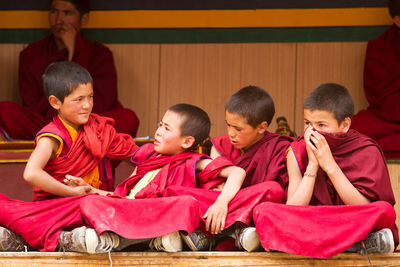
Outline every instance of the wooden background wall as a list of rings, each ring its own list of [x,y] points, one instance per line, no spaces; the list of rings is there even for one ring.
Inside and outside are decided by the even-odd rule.
[[[362,76],[366,42],[336,42],[322,43],[271,43],[207,44],[108,44],[114,55],[118,76],[119,98],[124,106],[136,111],[141,121],[138,136],[154,135],[156,122],[160,120],[167,107],[178,102],[185,102],[197,105],[205,109],[209,114],[213,123],[211,136],[225,134],[224,105],[228,97],[243,86],[250,85],[257,85],[267,90],[273,97],[276,107],[276,116],[286,116],[290,125],[298,134],[302,132],[302,103],[305,96],[318,85],[325,82],[334,82],[342,84],[350,90],[355,102],[356,111],[367,106],[362,85]],[[25,44],[0,44],[0,66],[5,66],[0,73],[0,100],[19,101],[18,84],[18,56]],[[274,121],[270,128],[271,132],[277,128]]]

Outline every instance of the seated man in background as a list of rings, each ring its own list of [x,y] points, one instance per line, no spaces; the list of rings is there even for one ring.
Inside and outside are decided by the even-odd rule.
[[[376,39],[369,41],[367,48],[364,72],[364,88],[367,99],[369,103],[367,110],[362,110],[355,115],[352,124],[352,128],[376,140],[387,158],[400,158],[400,143],[395,141],[400,140],[400,35],[399,31],[400,23],[400,0],[390,0],[388,5],[390,14],[392,16],[394,24],[386,32]]]
[[[33,140],[37,132],[51,120],[55,113],[49,104],[44,92],[41,77],[49,64],[56,61],[74,61],[87,69],[93,78],[94,100],[93,112],[114,119],[117,132],[128,133],[135,138],[139,124],[139,120],[133,111],[122,107],[117,98],[117,79],[115,67],[111,51],[101,43],[88,41],[80,32],[81,27],[88,23],[89,15],[89,0],[52,0],[49,15],[49,21],[51,28],[51,33],[44,38],[27,46],[20,54],[19,73],[19,85],[23,106],[12,102],[0,102],[0,128],[6,131],[11,138],[18,139]]]

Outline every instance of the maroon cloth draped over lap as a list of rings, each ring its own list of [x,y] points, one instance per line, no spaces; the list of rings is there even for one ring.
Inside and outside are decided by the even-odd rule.
[[[352,127],[360,132],[365,134],[377,141],[384,151],[386,156],[390,158],[400,158],[400,144],[398,141],[400,137],[400,36],[398,26],[393,25],[382,35],[376,39],[368,42],[364,71],[364,89],[369,105],[368,109],[361,111],[353,117]]]
[[[398,244],[398,233],[395,224],[395,213],[393,207],[395,201],[386,164],[381,150],[373,140],[351,129],[345,134],[332,134],[322,133],[330,146],[333,157],[348,179],[364,196],[371,200],[372,204],[352,206],[344,205],[329,178],[320,168],[318,172],[310,205],[314,205],[319,207],[307,206],[296,206],[269,204],[263,204],[256,207],[253,213],[255,224],[264,248],[314,257],[330,257],[350,247],[356,242],[365,238],[369,232],[385,228],[391,228],[396,244]],[[308,162],[304,139],[301,135],[291,146],[302,174],[305,170]]]
[[[9,135],[15,139],[33,140],[37,131],[49,123],[56,112],[51,107],[44,93],[43,87],[42,76],[49,64],[58,61],[64,61],[68,60],[68,53],[67,49],[58,50],[54,36],[50,34],[43,39],[32,43],[31,43],[20,53],[19,68],[19,87],[23,105],[7,102],[0,102],[0,125]],[[117,131],[129,134],[134,137],[136,134],[139,124],[139,119],[133,111],[122,107],[118,100],[117,91],[117,78],[116,71],[112,54],[110,50],[99,42],[92,42],[88,40],[81,34],[77,34],[75,42],[74,54],[72,60],[88,70],[93,79],[94,101],[93,112],[105,116],[115,119],[115,127]],[[35,119],[30,120],[31,116]]]
[[[60,182],[64,179],[66,174],[81,177],[87,174],[100,164],[100,179],[102,182],[100,188],[104,190],[112,191],[114,187],[114,179],[111,167],[110,159],[122,159],[133,155],[138,148],[131,136],[127,134],[117,133],[113,127],[113,120],[109,118],[100,116],[95,114],[91,114],[88,121],[78,133],[76,140],[72,142],[70,135],[58,116],[54,117],[53,122],[49,124],[40,131],[38,135],[48,132],[53,133],[61,137],[64,141],[63,150],[60,156],[49,160],[44,169],[48,173]],[[54,198],[58,197],[49,193],[34,187],[34,201]]]
[[[231,143],[227,135],[220,136],[212,139],[212,142],[217,151],[223,156],[231,160],[233,164],[246,170],[246,178],[242,187],[250,186],[255,184],[273,180],[279,183],[284,189],[287,185],[288,181],[286,166],[286,151],[293,139],[288,136],[273,134],[275,133],[266,132],[263,138],[249,148],[241,155],[240,150],[234,147]]]
[[[250,225],[252,221],[252,212],[254,207],[258,204],[266,201],[277,202],[282,202],[284,199],[284,192],[281,186],[276,181],[268,181],[241,189],[231,201],[228,206],[228,213],[226,218],[225,229],[235,223],[239,223],[243,225]],[[210,206],[214,203],[221,192],[213,190],[208,190],[197,188],[190,188],[178,186],[172,186],[167,188],[163,194],[166,196],[175,196],[188,195],[194,197],[199,203],[199,217],[202,218],[202,217]],[[205,220],[203,218],[201,226],[204,229]]]

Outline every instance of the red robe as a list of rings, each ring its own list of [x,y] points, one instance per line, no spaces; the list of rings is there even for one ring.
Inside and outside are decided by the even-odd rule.
[[[316,257],[330,257],[345,250],[358,241],[365,239],[370,232],[386,228],[391,228],[397,245],[398,235],[395,225],[396,216],[393,207],[395,200],[390,182],[390,178],[382,152],[373,140],[351,129],[345,134],[335,135],[323,133],[331,149],[333,157],[343,172],[356,189],[369,199],[372,203],[365,205],[356,205],[348,206],[343,203],[326,173],[319,169],[310,206],[296,206],[271,203],[264,203],[256,207],[253,212],[254,219],[263,247],[267,249],[272,249],[295,254]],[[308,160],[303,135],[291,145],[302,174],[306,170]]]
[[[67,130],[57,115],[54,117],[52,122],[39,131],[38,135],[48,132],[59,136],[64,140],[63,150],[59,157],[49,160],[43,169],[60,182],[64,179],[66,174],[82,177],[89,173],[97,166],[99,166],[101,184],[100,189],[112,191],[114,188],[114,177],[111,166],[110,159],[121,159],[126,158],[134,154],[138,147],[134,142],[131,136],[126,134],[117,133],[113,127],[113,123],[112,119],[94,114],[91,114],[88,121],[78,133],[77,139],[73,142]],[[55,198],[59,197],[42,190],[38,188],[34,188],[33,201]]]
[[[369,42],[367,48],[364,71],[364,89],[369,105],[368,109],[361,111],[353,117],[352,127],[360,132],[365,134],[377,141],[383,150],[386,156],[390,158],[400,158],[400,152],[400,123],[400,39],[399,28],[395,24],[382,35],[376,39]]]
[[[287,136],[279,135],[270,132],[266,132],[263,138],[249,148],[241,155],[240,150],[234,147],[231,143],[227,135],[217,137],[212,139],[213,145],[221,155],[231,160],[233,164],[246,170],[246,178],[243,187],[249,186],[267,181],[277,181],[284,189],[287,185],[288,179],[286,168],[286,151],[293,139]]]
[[[23,106],[14,103],[0,102],[0,126],[12,137],[16,139],[33,139],[37,131],[49,123],[55,112],[51,107],[44,93],[43,89],[42,76],[49,64],[56,61],[63,61],[68,59],[68,53],[66,49],[58,50],[53,34],[50,34],[43,39],[32,43],[20,53],[19,74],[19,85]],[[92,42],[88,40],[81,34],[77,34],[75,44],[74,56],[72,60],[87,69],[93,78],[94,100],[93,112],[105,116],[113,118],[116,122],[115,127],[118,132],[128,133],[134,137],[138,129],[139,121],[135,113],[131,110],[122,108],[117,98],[117,79],[115,67],[111,51],[99,42]],[[33,121],[30,121],[31,117],[35,117]]]
[[[107,231],[113,231],[127,238],[143,238],[154,237],[180,230],[190,233],[197,228],[200,221],[198,202],[190,196],[156,198],[165,195],[161,192],[169,186],[176,185],[195,186],[197,182],[194,178],[196,161],[207,156],[192,152],[186,152],[173,156],[154,157],[153,145],[149,144],[141,147],[132,158],[132,161],[138,164],[137,174],[129,178],[115,190],[116,196],[87,195],[31,202],[25,202],[17,200],[11,200],[0,193],[0,224],[19,234],[32,246],[44,251],[52,251],[56,248],[61,230],[66,230],[85,225],[93,227],[100,233]],[[162,191],[154,193],[145,188],[136,194],[136,198],[148,198],[146,199],[129,199],[121,198],[135,185],[137,180],[149,171],[161,168],[161,170],[148,186]],[[203,183],[209,181],[224,167],[232,163],[223,160],[213,163],[216,170],[202,170],[201,174]],[[165,172],[169,174],[166,181],[164,176]]]

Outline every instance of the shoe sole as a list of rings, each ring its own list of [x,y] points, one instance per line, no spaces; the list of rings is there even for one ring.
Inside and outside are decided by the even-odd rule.
[[[389,254],[393,252],[394,250],[394,240],[393,235],[391,230],[386,228],[386,229],[381,230],[384,231],[384,236],[388,239],[390,244],[390,248],[389,252],[388,252],[384,254]]]
[[[85,232],[85,241],[87,253],[92,254],[96,253],[96,248],[99,242],[98,236],[96,231],[93,229],[87,228]]]
[[[178,231],[164,236],[162,238],[162,245],[164,248],[166,252],[177,252],[182,251],[182,240],[180,235]]]
[[[245,251],[250,252],[260,249],[262,247],[261,244],[258,234],[256,231],[257,230],[253,227],[249,227],[251,228],[246,228],[243,232],[240,239],[241,246],[242,246]]]

